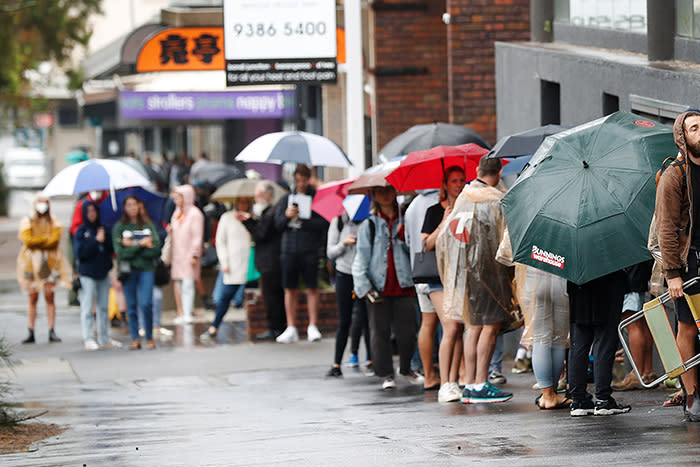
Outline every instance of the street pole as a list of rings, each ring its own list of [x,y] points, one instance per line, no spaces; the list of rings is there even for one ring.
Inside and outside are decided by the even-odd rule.
[[[346,63],[346,132],[348,156],[353,165],[349,170],[349,176],[359,175],[365,168],[364,103],[362,49],[362,29],[361,0],[344,0]]]

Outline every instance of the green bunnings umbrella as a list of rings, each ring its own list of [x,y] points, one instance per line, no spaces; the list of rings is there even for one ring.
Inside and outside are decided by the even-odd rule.
[[[502,201],[512,245],[514,260],[563,277],[575,283],[580,284],[650,258],[646,245],[655,203],[655,175],[665,158],[675,156],[677,152],[670,127],[646,120],[633,114],[622,111],[548,137],[542,144],[519,179]]]

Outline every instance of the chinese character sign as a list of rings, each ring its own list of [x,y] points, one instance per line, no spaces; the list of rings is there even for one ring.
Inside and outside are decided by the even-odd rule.
[[[207,28],[168,28],[158,33],[146,41],[141,48],[137,60],[137,72],[172,71],[199,70],[224,70],[223,43],[223,27],[209,27]]]

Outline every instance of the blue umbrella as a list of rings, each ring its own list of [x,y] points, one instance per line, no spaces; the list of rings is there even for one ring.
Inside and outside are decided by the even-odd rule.
[[[103,225],[111,231],[111,230],[120,218],[122,214],[122,208],[124,199],[129,195],[133,195],[144,202],[149,217],[153,220],[162,237],[162,216],[163,206],[167,198],[140,187],[135,187],[117,191],[115,197],[116,210],[112,209],[112,201],[111,194],[99,205],[100,219]]]
[[[516,175],[521,173],[525,167],[532,157],[531,153],[530,155],[524,155],[526,156],[503,158],[510,163],[504,165],[502,175],[504,177],[510,175]]]

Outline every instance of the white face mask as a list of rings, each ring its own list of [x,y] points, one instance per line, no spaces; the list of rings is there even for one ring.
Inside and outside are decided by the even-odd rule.
[[[37,202],[35,208],[37,213],[38,213],[42,215],[46,213],[48,211],[49,207],[48,202]]]
[[[252,208],[254,216],[261,216],[263,212],[269,205],[268,203],[255,203]]]
[[[102,191],[98,191],[90,191],[89,194],[90,198],[94,201],[98,201],[101,197],[102,195]]]

